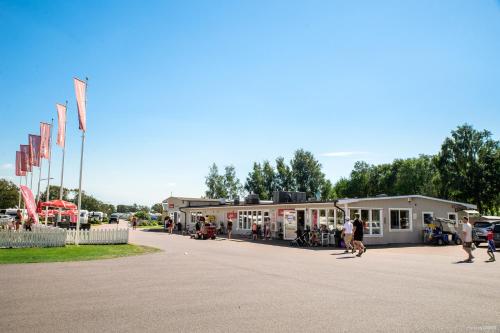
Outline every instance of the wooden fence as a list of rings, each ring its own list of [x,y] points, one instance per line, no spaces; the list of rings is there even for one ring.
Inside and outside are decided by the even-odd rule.
[[[17,248],[40,247],[61,247],[65,246],[66,240],[66,230],[55,228],[38,228],[33,231],[27,231],[21,230],[17,231],[13,230],[0,230],[0,248]]]
[[[74,244],[77,231],[39,225],[32,227],[32,231],[18,230],[20,231],[10,230],[0,230],[0,248],[19,248],[42,247],[62,247],[66,244]],[[89,230],[79,230],[79,244],[124,244],[128,243],[129,233],[129,229],[93,229]]]
[[[129,233],[129,229],[111,229],[101,229],[79,230],[79,244],[124,244],[128,243]],[[66,244],[74,244],[77,231],[75,230],[68,230],[66,234]]]

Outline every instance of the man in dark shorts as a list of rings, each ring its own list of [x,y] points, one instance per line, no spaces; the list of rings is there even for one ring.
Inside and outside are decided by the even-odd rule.
[[[364,228],[363,223],[360,219],[359,217],[360,217],[358,213],[355,214],[355,219],[353,223],[353,237],[355,249],[359,250],[358,251],[357,257],[361,257],[361,256],[366,250],[366,249],[362,242],[363,240],[363,234]]]

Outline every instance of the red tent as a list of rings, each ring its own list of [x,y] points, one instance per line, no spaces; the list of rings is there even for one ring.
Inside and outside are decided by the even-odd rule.
[[[52,200],[50,201],[41,203],[41,206],[44,207],[60,208],[67,209],[77,209],[77,206],[73,203],[62,200]]]

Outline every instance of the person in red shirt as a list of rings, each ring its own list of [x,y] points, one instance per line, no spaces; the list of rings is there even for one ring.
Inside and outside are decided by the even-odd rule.
[[[495,257],[494,253],[496,250],[495,243],[493,237],[493,230],[489,229],[487,233],[487,240],[488,246],[487,253],[490,257],[489,262],[493,262],[495,261]]]

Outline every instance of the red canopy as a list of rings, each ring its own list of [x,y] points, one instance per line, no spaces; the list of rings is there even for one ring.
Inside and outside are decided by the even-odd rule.
[[[78,211],[74,210],[69,210],[65,211],[62,211],[61,214],[63,216],[69,216],[78,215]]]
[[[41,203],[41,206],[44,207],[62,208],[65,209],[77,209],[77,206],[73,203],[62,200],[52,200],[50,201]]]

